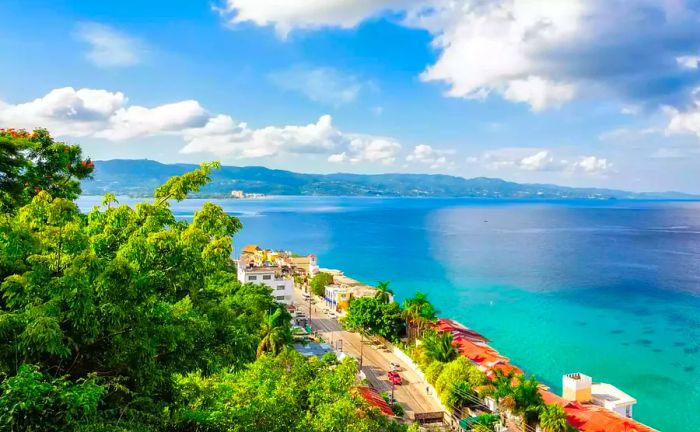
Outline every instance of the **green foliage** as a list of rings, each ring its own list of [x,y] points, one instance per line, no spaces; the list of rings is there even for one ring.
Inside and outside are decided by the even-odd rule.
[[[375,298],[384,303],[389,303],[394,292],[389,288],[390,282],[388,281],[379,281],[376,286],[377,291],[375,295]]]
[[[0,220],[0,373],[6,375],[1,384],[41,388],[57,387],[31,403],[59,419],[70,419],[89,429],[96,427],[89,413],[97,407],[99,423],[109,427],[128,424],[130,429],[163,427],[169,423],[170,402],[174,396],[172,374],[198,370],[205,374],[231,369],[236,370],[255,360],[256,348],[268,334],[265,350],[279,351],[288,333],[281,311],[271,331],[266,332],[270,317],[265,314],[278,308],[268,287],[239,283],[231,265],[232,237],[241,227],[240,222],[209,202],[195,213],[192,223],[177,221],[167,205],[167,198],[181,199],[186,192],[201,187],[213,165],[204,165],[201,170],[170,181],[156,193],[157,203],[140,203],[134,207],[118,206],[113,196],[105,196],[104,206],[95,208],[87,215],[81,214],[72,202],[40,191],[28,204]],[[8,422],[41,421],[41,416],[27,420],[23,411],[14,407],[2,420]],[[74,392],[76,403],[58,396],[63,390]],[[23,365],[34,365],[31,381]],[[3,404],[16,405],[3,393]],[[76,417],[76,407],[83,407],[84,416]],[[41,410],[30,407],[30,417]]]
[[[404,301],[403,307],[404,311],[404,316],[407,322],[407,327],[408,335],[411,340],[421,337],[423,333],[437,318],[438,312],[432,304],[427,298],[428,296],[426,293],[416,292],[414,296]]]
[[[428,365],[428,366],[425,370],[425,376],[427,381],[431,384],[435,384],[438,378],[442,372],[446,364],[438,361],[434,361]]]
[[[320,272],[313,277],[310,282],[310,287],[312,293],[318,296],[323,296],[325,292],[325,287],[328,285],[333,283],[333,277],[331,273]]]
[[[52,197],[74,199],[80,195],[80,180],[91,176],[94,166],[93,162],[88,159],[82,159],[81,147],[54,141],[45,129],[36,129],[31,134],[22,130],[0,129],[0,212],[13,212],[18,208],[29,203],[33,197],[42,191],[47,191]]]
[[[372,335],[378,335],[390,340],[397,340],[403,332],[403,325],[402,312],[400,306],[396,303],[385,303],[382,299],[375,297],[359,297],[351,300],[347,313],[343,321],[344,326],[350,330],[363,331]]]
[[[421,340],[422,344],[424,347],[426,355],[433,360],[445,363],[455,359],[458,355],[457,350],[453,344],[453,338],[450,333],[442,332],[438,332],[431,330],[426,332]]]
[[[258,345],[256,353],[259,358],[263,353],[268,352],[276,355],[286,346],[290,345],[292,341],[291,329],[289,323],[291,317],[284,307],[280,305],[271,313],[266,313],[264,317],[261,332],[261,339]]]
[[[520,376],[517,383],[513,388],[512,396],[515,404],[514,412],[522,417],[523,421],[523,430],[527,429],[527,425],[531,425],[538,420],[540,410],[543,404],[542,396],[539,391],[539,384],[534,376],[527,378]]]
[[[71,430],[85,421],[92,422],[96,419],[97,407],[107,392],[107,388],[99,383],[94,375],[72,382],[66,377],[53,378],[40,372],[38,367],[34,365],[22,364],[15,375],[0,382],[0,430],[31,430],[54,431]]]
[[[473,389],[476,386],[480,384],[485,380],[485,376],[467,359],[463,357],[459,357],[446,365],[435,382],[435,388],[439,395],[443,404],[449,408],[458,408],[464,406],[472,405],[474,400],[477,396]]]
[[[570,426],[567,420],[567,414],[561,406],[556,404],[545,404],[547,405],[542,405],[540,409],[539,420],[540,427],[546,432],[566,432],[570,430]]]
[[[205,378],[195,373],[177,377],[179,409],[175,416],[191,430],[251,432],[264,431],[275,432],[298,431],[337,432],[349,430],[358,431],[398,431],[406,429],[381,415],[377,409],[370,406],[352,391],[357,365],[353,360],[347,359],[337,365],[317,361],[310,362],[296,352],[287,350],[275,357],[264,355],[244,370],[236,373],[222,372]]]

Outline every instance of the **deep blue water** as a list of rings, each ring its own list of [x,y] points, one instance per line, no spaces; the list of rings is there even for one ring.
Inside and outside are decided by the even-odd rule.
[[[634,417],[664,431],[700,431],[700,202],[563,201],[551,202],[457,199],[398,199],[287,197],[256,200],[217,200],[229,213],[238,215],[246,227],[234,240],[238,248],[248,243],[318,255],[321,266],[342,269],[346,274],[369,283],[389,279],[399,300],[418,290],[426,291],[444,316],[457,319],[491,337],[493,347],[560,393],[562,373],[583,372],[597,380],[612,383],[638,399]],[[203,200],[189,200],[172,206],[179,216],[188,219]],[[97,200],[86,196],[79,202],[86,210]]]

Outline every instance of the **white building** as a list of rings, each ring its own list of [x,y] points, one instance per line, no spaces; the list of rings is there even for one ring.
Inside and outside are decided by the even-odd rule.
[[[563,398],[567,400],[597,405],[614,412],[625,417],[632,418],[633,410],[633,406],[638,401],[609,383],[592,383],[592,377],[579,373],[568,374],[563,376]]]
[[[605,383],[593,383],[591,389],[591,403],[598,405],[615,412],[625,417],[632,418],[633,412],[633,406],[638,401],[634,398],[612,385]]]
[[[237,272],[238,280],[243,283],[254,283],[266,285],[272,289],[272,296],[280,303],[287,305],[292,303],[292,299],[294,282],[292,278],[281,274],[278,267],[262,267],[251,265],[246,265],[245,261],[238,261],[237,266]]]

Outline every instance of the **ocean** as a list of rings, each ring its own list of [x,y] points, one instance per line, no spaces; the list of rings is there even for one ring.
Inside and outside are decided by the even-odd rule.
[[[560,394],[562,374],[578,371],[614,385],[637,399],[633,417],[663,431],[700,432],[700,202],[622,201],[517,201],[474,199],[362,198],[348,197],[281,197],[252,200],[213,200],[241,219],[245,229],[233,239],[237,249],[251,242],[269,248],[316,254],[322,267],[337,268],[352,277],[371,284],[388,279],[399,301],[418,291],[425,291],[443,316],[458,320],[491,338],[491,345]],[[188,219],[205,200],[188,200],[172,205],[177,216]],[[78,202],[85,211],[99,201],[96,197],[83,197]],[[120,199],[125,204],[135,200]]]

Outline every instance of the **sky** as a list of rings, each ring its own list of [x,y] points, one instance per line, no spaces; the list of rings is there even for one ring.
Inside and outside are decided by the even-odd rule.
[[[0,128],[47,128],[57,139],[78,144],[95,160],[148,158],[168,163],[219,160],[225,165],[264,166],[301,172],[402,172],[497,177],[520,182],[621,188],[633,191],[700,191],[700,1],[666,0],[199,0],[177,1],[3,0],[0,4],[0,63]]]

